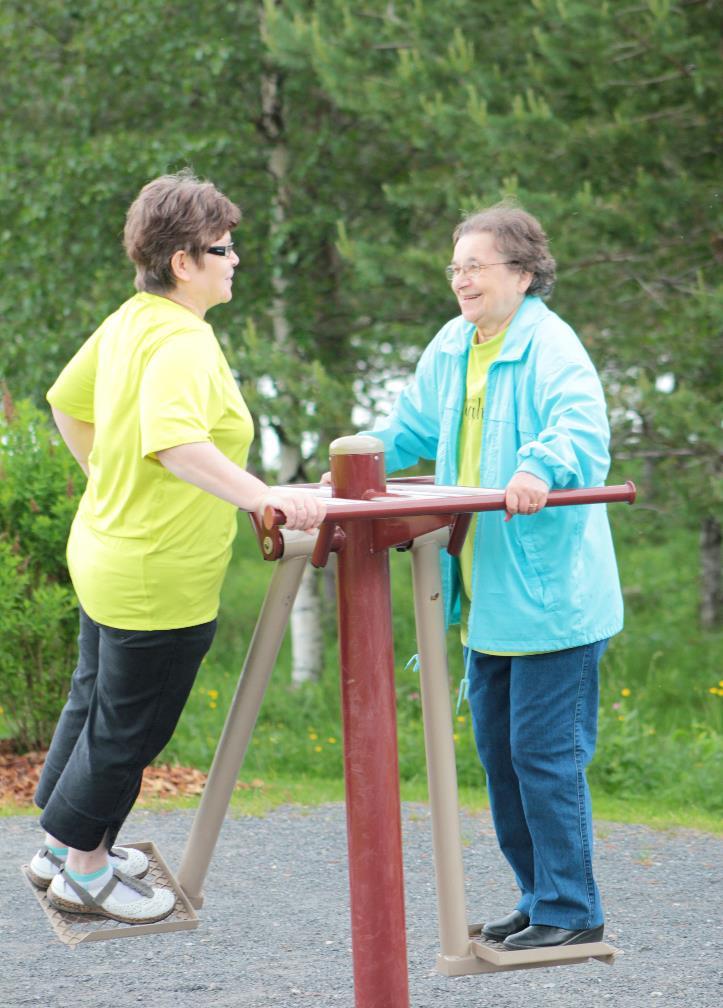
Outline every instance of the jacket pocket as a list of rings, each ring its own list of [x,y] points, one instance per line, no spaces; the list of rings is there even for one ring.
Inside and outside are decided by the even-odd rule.
[[[574,579],[575,565],[579,558],[579,536],[578,523],[575,516],[563,513],[571,509],[549,509],[530,516],[516,516],[514,522],[519,524],[516,531],[519,547],[541,588],[543,603],[548,611],[553,612],[560,609]]]

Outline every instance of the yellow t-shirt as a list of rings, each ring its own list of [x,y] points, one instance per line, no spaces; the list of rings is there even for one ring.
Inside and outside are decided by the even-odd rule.
[[[81,605],[94,621],[122,629],[171,629],[205,623],[217,616],[220,591],[236,530],[236,507],[172,475],[158,461],[154,452],[186,443],[211,442],[238,466],[245,466],[253,432],[253,422],[210,325],[170,299],[139,292],[107,318],[70,361],[47,394],[49,402],[63,412],[96,426],[87,487],[72,525],[67,552],[71,577]]]
[[[476,487],[480,485],[480,462],[484,405],[489,367],[498,356],[503,344],[506,330],[486,342],[478,343],[473,340],[470,347],[466,381],[466,394],[460,428],[458,447],[458,475],[457,484],[461,486]],[[459,558],[460,573],[464,595],[470,600],[472,592],[472,564],[477,518],[476,513],[473,518]]]
[[[480,464],[484,405],[489,368],[501,351],[507,329],[484,343],[475,343],[476,333],[471,342],[466,381],[466,394],[458,445],[458,486],[478,486],[480,478]],[[459,559],[459,568],[462,585],[461,600],[462,615],[461,622],[461,639],[463,646],[467,646],[470,602],[472,595],[472,573],[474,542],[478,514],[474,514]],[[505,656],[520,656],[527,652],[499,652],[485,651],[481,653]]]

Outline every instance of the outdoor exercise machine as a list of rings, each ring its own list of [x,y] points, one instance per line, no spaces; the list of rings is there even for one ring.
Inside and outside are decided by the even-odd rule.
[[[514,952],[481,939],[481,926],[467,923],[452,720],[439,563],[440,547],[459,555],[474,512],[505,509],[502,490],[440,486],[425,478],[385,481],[382,442],[371,436],[340,437],[331,446],[331,487],[314,487],[327,500],[327,518],[316,535],[282,531],[283,515],[270,509],[255,527],[264,558],[276,563],[177,876],[173,877],[151,843],[147,845],[179,899],[171,918],[155,925],[107,925],[74,942],[196,927],[199,921],[194,911],[203,905],[203,885],[307,562],[323,568],[334,551],[337,555],[337,593],[355,1008],[409,1008],[389,564],[389,549],[411,551],[424,730],[435,866],[440,946],[436,967],[449,976],[581,963],[593,958],[611,964],[617,951],[605,942]],[[630,482],[620,486],[550,492],[546,507],[591,505],[635,500],[635,486]]]
[[[264,558],[278,561],[251,643],[244,668],[178,874],[178,882],[195,907],[202,905],[202,885],[306,564],[324,567],[332,550],[338,555],[337,591],[353,956],[356,1008],[402,1008],[409,1004],[408,990],[392,634],[388,551],[392,548],[411,549],[423,713],[436,874],[440,940],[437,969],[453,975],[575,963],[595,958],[611,963],[616,951],[605,942],[513,953],[476,939],[480,930],[467,924],[442,600],[438,556],[440,546],[458,554],[474,512],[505,509],[503,492],[439,486],[418,480],[385,481],[382,443],[370,436],[340,438],[331,445],[331,489],[326,490],[328,515],[316,538],[279,530],[284,515],[268,512],[258,533]],[[577,505],[634,500],[635,487],[630,482],[623,486],[551,493],[547,506]]]

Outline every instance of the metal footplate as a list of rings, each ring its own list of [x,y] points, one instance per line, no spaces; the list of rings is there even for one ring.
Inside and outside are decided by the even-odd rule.
[[[22,869],[29,885],[60,941],[72,949],[85,942],[102,941],[117,938],[140,937],[155,933],[171,932],[194,929],[198,926],[199,920],[191,904],[151,840],[127,844],[144,852],[149,860],[149,869],[144,880],[150,884],[169,889],[176,894],[176,903],[170,915],[162,921],[149,924],[130,924],[113,920],[99,915],[70,913],[58,911],[49,904],[45,890],[38,889],[29,879],[26,864]]]
[[[468,955],[460,956],[438,955],[436,965],[438,972],[448,976],[457,976],[536,968],[579,964],[593,959],[611,965],[622,952],[603,941],[545,948],[513,951],[504,949],[501,943],[490,942],[481,938],[481,925],[471,925],[469,929],[470,939]]]

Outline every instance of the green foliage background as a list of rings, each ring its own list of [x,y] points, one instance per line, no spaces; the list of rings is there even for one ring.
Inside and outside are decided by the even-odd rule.
[[[215,312],[214,321],[256,415],[284,438],[321,462],[329,439],[350,428],[353,403],[373,409],[390,377],[405,376],[434,331],[456,310],[441,273],[459,212],[513,194],[541,217],[550,235],[561,275],[552,305],[580,332],[607,381],[619,447],[676,456],[675,482],[664,473],[655,489],[664,497],[682,480],[691,523],[720,507],[720,425],[712,405],[720,380],[720,188],[715,156],[721,107],[717,46],[718,11],[714,0],[643,0],[637,5],[569,0],[530,0],[514,8],[497,0],[488,3],[372,0],[359,9],[346,0],[212,1],[195,11],[169,0],[93,0],[71,7],[54,0],[9,0],[0,13],[0,267],[0,373],[11,379],[13,393],[39,399],[61,364],[131,289],[131,271],[118,248],[125,209],[148,177],[189,164],[218,183],[245,208],[234,303]],[[277,346],[270,315],[274,278],[283,278],[291,339]],[[280,97],[271,126],[264,116],[261,92],[272,83]],[[270,155],[282,147],[287,167],[281,182],[270,171]],[[662,373],[674,376],[672,393],[656,387]],[[273,223],[280,199],[285,216]]]
[[[659,781],[654,754],[684,754],[690,771],[709,761],[719,702],[720,638],[698,626],[699,530],[721,530],[721,200],[716,154],[721,108],[717,43],[720,13],[713,0],[642,0],[635,4],[581,0],[528,0],[519,4],[462,0],[370,0],[361,7],[344,0],[212,0],[194,8],[171,0],[6,1],[0,15],[0,374],[15,398],[29,397],[38,406],[60,367],[105,316],[132,292],[132,271],[119,246],[126,207],[149,177],[187,165],[215,182],[244,208],[234,300],[211,318],[258,422],[288,444],[302,444],[307,477],[319,476],[329,440],[360,425],[386,401],[388,382],[408,376],[423,346],[456,309],[442,275],[459,213],[511,194],[541,218],[550,236],[560,278],[550,305],[577,329],[603,375],[614,425],[615,481],[633,474],[641,484],[640,504],[615,518],[627,596],[628,626],[606,662],[616,689],[631,688],[623,713],[612,713],[613,689],[602,708],[601,783]],[[51,628],[45,638],[69,641],[62,541],[75,490],[65,497],[70,464],[42,431],[49,467],[2,479],[2,632],[16,655],[32,625]],[[262,729],[279,717],[321,720],[332,710],[334,641],[330,638],[327,680],[307,694],[272,693]],[[239,630],[218,645],[218,668],[228,677],[246,638]],[[279,342],[270,312],[281,281],[290,336]],[[61,649],[51,661],[37,639],[21,668],[68,663]],[[20,692],[18,662],[4,658],[0,683]],[[232,605],[229,626],[256,615],[247,595]],[[39,512],[19,493],[26,474]],[[48,496],[34,482],[48,476],[57,488]],[[32,438],[12,457],[34,459]],[[22,421],[30,432],[44,429],[28,411]],[[282,155],[283,173],[272,169],[272,156]],[[257,438],[254,466],[263,469]]]
[[[0,706],[7,729],[20,752],[47,745],[66,696],[70,672],[74,669],[77,631],[77,604],[65,564],[65,545],[70,524],[79,499],[80,469],[52,432],[45,415],[27,400],[15,404],[6,390],[0,415],[0,641]]]
[[[695,818],[696,813],[707,813],[709,823],[722,816],[723,802],[719,781],[723,767],[723,634],[700,631],[696,625],[696,564],[693,535],[680,529],[662,539],[639,532],[651,523],[645,513],[626,506],[610,507],[626,598],[626,631],[613,640],[602,665],[599,743],[589,776],[596,794],[657,805],[659,812]],[[290,656],[287,639],[266,696],[242,772],[244,781],[339,777],[342,773],[342,738],[336,641],[329,637],[325,677],[320,682],[293,689],[289,681]],[[235,554],[223,594],[218,637],[203,666],[179,726],[162,759],[209,768],[273,566],[261,561],[248,524],[242,519]],[[406,663],[417,650],[412,604],[410,557],[393,552],[391,557],[400,778],[423,791],[426,778],[418,674]],[[466,704],[455,721],[458,779],[462,787],[482,789],[484,780],[474,746]],[[450,697],[453,704],[462,670],[458,629],[448,634]]]

